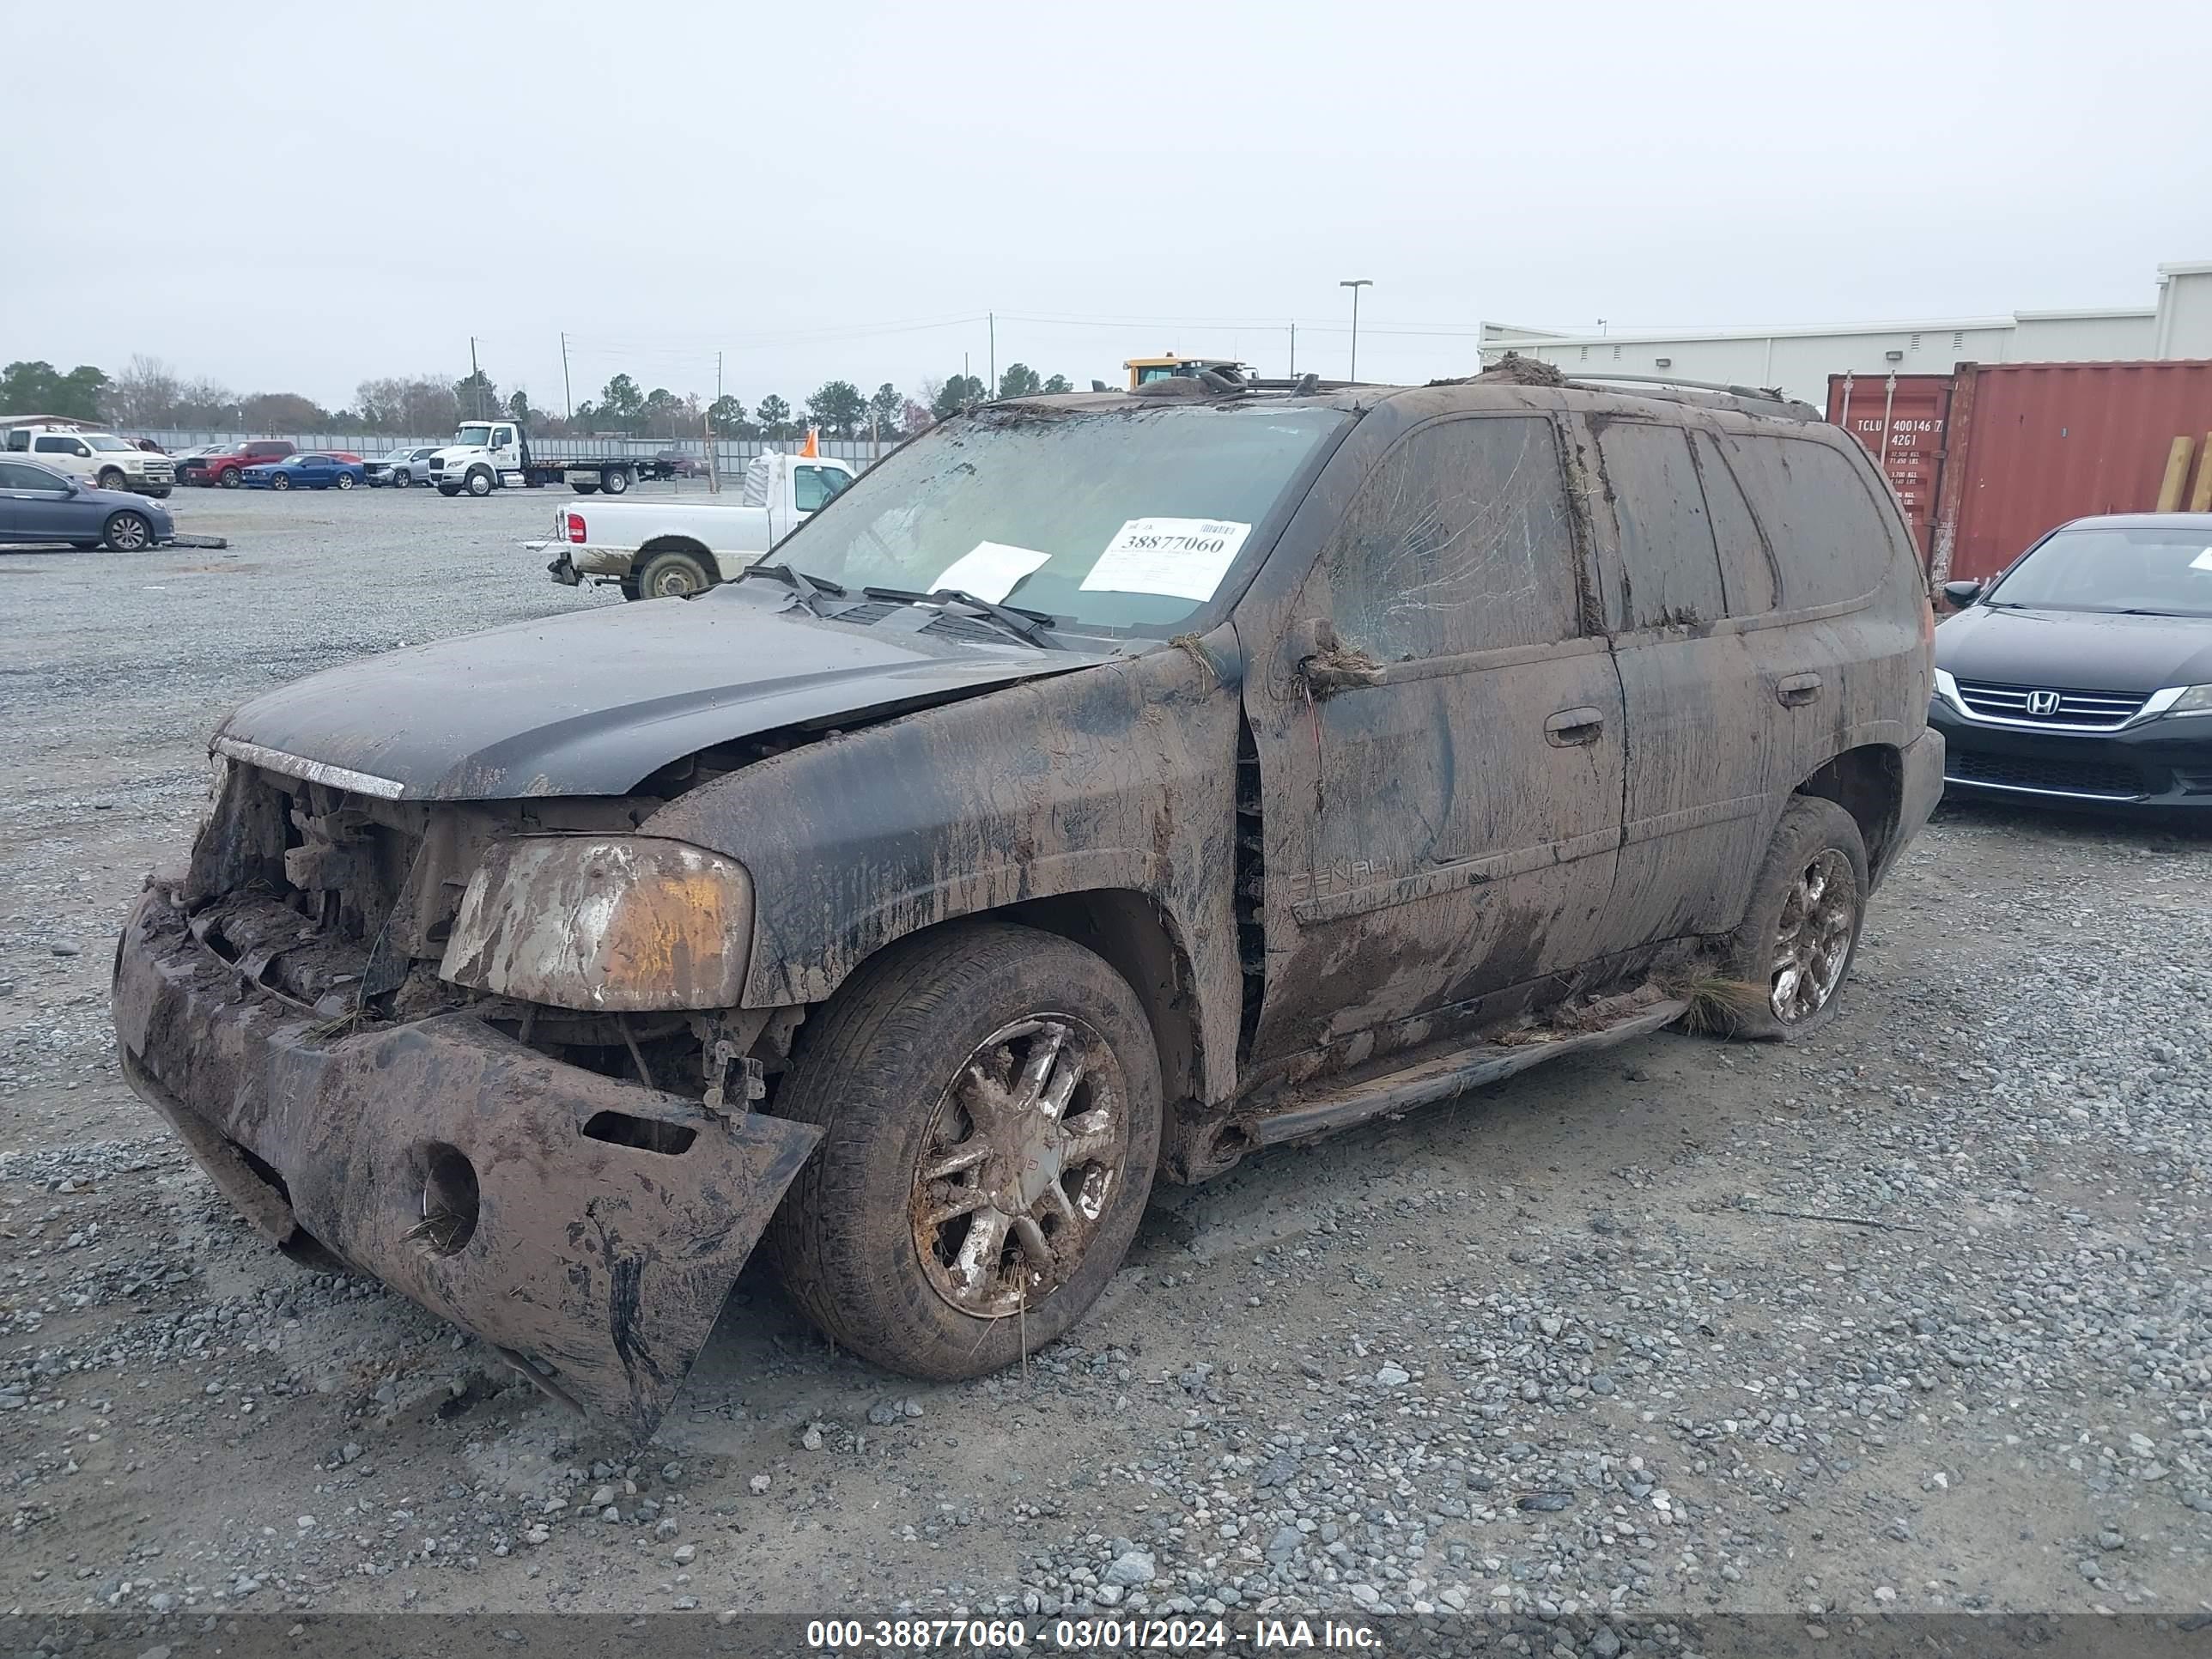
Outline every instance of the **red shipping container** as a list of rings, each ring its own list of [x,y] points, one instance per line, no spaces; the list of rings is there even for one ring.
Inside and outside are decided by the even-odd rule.
[[[1827,418],[1856,438],[1875,461],[1895,489],[1924,566],[1931,561],[1939,484],[1947,450],[1946,435],[1952,399],[1953,377],[1948,374],[1844,374],[1829,376]]]
[[[1931,570],[1933,580],[1993,575],[2051,530],[2072,519],[2098,514],[2154,510],[2174,437],[2187,436],[2201,447],[2212,427],[2212,360],[1960,366],[1952,381],[1948,453],[1940,482]]]

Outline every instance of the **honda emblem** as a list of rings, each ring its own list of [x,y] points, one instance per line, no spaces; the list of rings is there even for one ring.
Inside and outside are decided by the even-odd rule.
[[[2029,691],[2026,702],[2027,711],[2029,714],[2040,718],[2047,718],[2057,713],[2061,703],[2059,692],[2045,690]]]

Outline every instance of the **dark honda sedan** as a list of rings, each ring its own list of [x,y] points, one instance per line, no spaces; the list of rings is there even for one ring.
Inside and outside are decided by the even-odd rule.
[[[2140,514],[2081,519],[2052,532],[1990,582],[1956,581],[1945,585],[1946,599],[1961,610],[1936,629],[1935,687],[1929,722],[1945,736],[1947,794],[2043,800],[2058,805],[2212,811],[2212,514]]]
[[[172,538],[174,520],[163,504],[129,492],[98,489],[30,462],[0,459],[0,544],[68,544],[84,550],[102,546],[118,551],[137,551]]]

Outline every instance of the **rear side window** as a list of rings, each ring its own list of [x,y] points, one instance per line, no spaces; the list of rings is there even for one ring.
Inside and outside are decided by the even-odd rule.
[[[1720,447],[1772,546],[1781,577],[1782,604],[1792,611],[1861,599],[1879,587],[1894,550],[1873,494],[1842,454],[1814,441],[1762,434],[1730,434],[1719,438]]]
[[[1685,432],[1674,427],[1609,421],[1596,438],[1619,536],[1626,591],[1627,626],[1632,629],[1712,622],[1726,613],[1723,586],[1706,504]]]
[[[1575,552],[1564,481],[1551,423],[1540,418],[1506,417],[1443,421],[1416,429],[1390,449],[1359,488],[1322,557],[1320,569],[1329,583],[1334,624],[1346,641],[1386,662],[1558,642],[1576,635]]]
[[[1698,432],[1692,440],[1706,506],[1718,553],[1729,615],[1751,617],[1773,611],[1780,603],[1773,561],[1744,496],[1711,434]]]

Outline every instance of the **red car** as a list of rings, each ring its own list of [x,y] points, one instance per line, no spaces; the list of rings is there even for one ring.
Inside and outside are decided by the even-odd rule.
[[[179,484],[231,488],[238,488],[244,467],[278,461],[295,453],[295,446],[289,441],[246,441],[210,454],[185,458],[178,464],[177,481]]]

